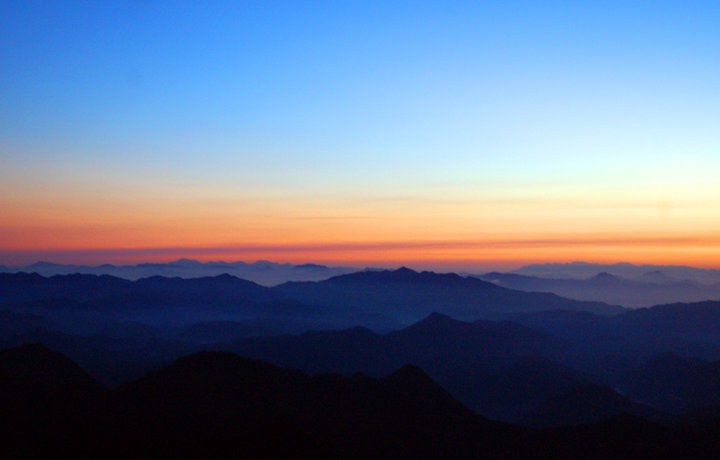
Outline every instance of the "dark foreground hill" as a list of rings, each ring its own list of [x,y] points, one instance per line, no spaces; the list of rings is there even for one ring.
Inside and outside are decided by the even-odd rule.
[[[417,367],[404,366],[384,378],[375,379],[359,374],[350,378],[334,374],[310,376],[300,371],[285,369],[228,353],[205,352],[182,358],[169,366],[111,392],[103,389],[65,357],[42,346],[32,345],[0,352],[0,395],[5,453],[11,456],[72,454],[102,457],[155,457],[159,456],[244,458],[251,457],[378,458],[429,458],[454,457],[495,458],[510,447],[513,440],[525,435],[525,430],[482,418],[461,405]]]
[[[1,434],[4,458],[236,458],[462,458],[515,459],[545,458],[608,459],[717,458],[720,441],[716,435],[717,417],[684,427],[663,426],[624,414],[596,424],[535,431],[490,421],[464,408],[416,366],[404,366],[384,378],[376,379],[359,374],[349,378],[330,373],[315,376],[222,352],[204,352],[182,358],[171,365],[112,391],[103,389],[67,358],[42,346],[32,345],[0,352],[0,402],[3,413]]]
[[[526,325],[505,321],[462,322],[440,314],[433,314],[406,328],[381,335],[364,327],[279,336],[262,326],[277,326],[274,322],[246,323],[210,323],[180,330],[177,338],[158,337],[156,330],[126,323],[124,327],[104,325],[100,330],[119,335],[73,335],[54,330],[52,324],[35,315],[5,312],[10,334],[0,328],[0,348],[38,342],[69,356],[104,384],[113,387],[165,366],[179,357],[204,349],[223,350],[312,373],[333,372],[351,376],[360,371],[376,378],[387,375],[408,362],[420,367],[465,405],[486,417],[513,423],[538,423],[531,418],[541,404],[579,386],[593,384],[607,385],[620,390],[623,396],[676,415],[720,401],[717,366],[705,366],[689,373],[660,366],[653,375],[641,367],[659,354],[668,352],[716,361],[720,355],[720,345],[693,342],[684,336],[699,331],[693,324],[701,325],[706,334],[713,331],[713,316],[707,308],[687,309],[688,315],[671,315],[663,308],[661,318],[676,316],[681,320],[670,336],[661,328],[653,328],[655,314],[649,311],[648,326],[641,326],[645,315],[627,314],[605,317],[586,312],[551,312],[517,316]],[[227,343],[215,342],[234,338],[235,334],[257,336]],[[619,404],[613,413],[632,406]],[[625,317],[632,320],[633,327],[627,326]],[[186,336],[197,342],[188,344]]]
[[[96,404],[106,396],[106,391],[77,365],[66,357],[43,346],[34,344],[0,351],[0,423],[0,431],[3,437],[11,439],[22,439],[29,433],[51,433],[55,436],[71,436],[75,426],[81,426],[90,418]]]
[[[247,339],[228,344],[215,344],[216,348],[231,351],[244,356],[310,372],[337,372],[350,376],[359,371],[375,376],[384,375],[406,363],[418,365],[464,404],[486,417],[508,422],[538,426],[556,426],[558,419],[565,423],[589,423],[625,412],[661,420],[660,411],[650,411],[614,392],[612,398],[597,399],[598,392],[578,392],[573,403],[588,409],[608,402],[603,410],[585,411],[581,415],[571,414],[564,418],[549,410],[543,411],[541,406],[581,388],[590,388],[602,379],[576,370],[562,363],[579,359],[577,350],[570,344],[538,331],[510,322],[479,321],[471,323],[459,321],[436,313],[405,329],[383,335],[361,328],[338,331],[314,332],[300,335]]]
[[[534,412],[531,417],[531,425],[539,427],[557,427],[569,425],[579,425],[599,422],[621,414],[631,414],[641,416],[646,419],[662,419],[663,415],[658,411],[648,406],[628,400],[609,387],[594,385],[577,386],[566,392],[542,403]]]

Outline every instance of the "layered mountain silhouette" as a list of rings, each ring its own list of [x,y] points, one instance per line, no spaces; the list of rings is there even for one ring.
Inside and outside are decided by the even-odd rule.
[[[583,262],[572,262],[570,263],[552,263],[527,265],[511,272],[520,275],[548,278],[554,278],[587,279],[604,272],[617,277],[634,280],[673,282],[688,280],[704,285],[710,285],[720,282],[720,269],[707,269],[677,265],[636,265],[629,263],[603,264]]]
[[[714,285],[705,285],[696,281],[671,278],[659,270],[645,273],[633,279],[622,277],[605,272],[598,273],[590,277],[581,279],[569,278],[548,278],[511,273],[489,273],[477,276],[481,279],[495,283],[506,288],[536,292],[548,292],[569,298],[590,301],[600,301],[635,308],[644,307],[673,302],[690,302],[714,299],[720,299],[720,289]]]
[[[527,425],[545,425],[541,418],[533,419],[534,412],[538,410],[542,404],[553,398],[558,397],[577,387],[586,386],[598,381],[597,377],[580,372],[559,363],[537,355],[532,355],[519,358],[511,364],[495,368],[485,369],[465,369],[465,377],[457,371],[452,387],[457,398],[465,402],[479,413],[489,418]]]
[[[631,370],[621,377],[624,393],[632,398],[643,401],[654,406],[676,414],[698,411],[706,407],[720,405],[720,361],[710,362],[692,358],[682,357],[669,353],[665,353]]]
[[[189,259],[180,259],[175,261],[164,263],[145,263],[134,265],[118,265],[106,264],[95,266],[58,264],[49,262],[38,262],[30,265],[18,267],[10,267],[0,266],[0,272],[13,273],[23,272],[34,273],[48,277],[57,275],[80,274],[106,275],[133,280],[155,276],[190,278],[211,277],[224,274],[228,274],[267,286],[274,285],[289,281],[317,281],[338,275],[357,271],[359,269],[347,267],[332,267],[316,264],[302,264],[298,265],[283,263],[275,263],[263,260],[251,263],[241,261],[231,262],[217,261],[205,262]]]
[[[109,276],[85,275],[44,276],[22,273],[0,274],[0,349],[38,342],[70,357],[93,377],[69,363],[58,377],[74,366],[86,381],[88,400],[77,391],[31,384],[58,401],[30,406],[24,420],[20,408],[45,398],[12,395],[23,391],[21,383],[7,389],[5,404],[12,415],[6,432],[19,439],[30,429],[99,440],[88,449],[132,439],[123,453],[136,447],[154,453],[151,439],[166,439],[173,453],[203,452],[203,440],[215,439],[219,455],[238,445],[249,451],[259,446],[280,455],[303,451],[309,456],[400,456],[398,438],[415,457],[426,451],[445,456],[455,448],[464,454],[508,458],[503,449],[532,457],[520,444],[542,450],[561,433],[571,433],[606,452],[623,453],[622,429],[653,434],[637,442],[653,453],[665,434],[695,445],[714,445],[707,432],[719,421],[720,302],[669,304],[631,310],[599,302],[581,302],[545,293],[522,292],[470,277],[402,269],[351,273],[317,282],[292,282],[270,288],[229,275],[191,279],[156,276],[133,281]],[[401,386],[424,388],[410,403],[419,422],[426,410],[441,413],[460,434],[456,437],[434,418],[418,426],[398,415],[388,388],[399,381]],[[26,363],[58,358],[55,353],[37,346],[24,349]],[[589,281],[608,290],[625,282],[613,273],[597,275]],[[578,454],[584,447],[571,439],[554,446]],[[668,412],[676,423],[691,423],[675,429],[647,421],[666,421]],[[644,283],[661,283],[665,273],[649,272]],[[537,433],[487,420],[544,428]],[[419,408],[423,398],[439,403],[437,409]],[[604,450],[599,433],[621,450]],[[264,380],[268,392],[245,385]],[[503,447],[479,453],[482,442]],[[246,418],[223,412],[223,407],[245,412]],[[342,416],[314,406],[326,404],[336,408]],[[259,396],[240,400],[237,391]],[[201,426],[183,424],[195,418]],[[217,350],[180,359],[203,350]],[[496,443],[483,430],[500,440],[513,439]],[[48,414],[33,415],[47,406]],[[449,407],[461,407],[451,417]],[[197,430],[197,438],[182,430]],[[668,443],[668,453],[680,444]],[[396,432],[383,419],[398,425]],[[306,420],[294,410],[310,414]],[[158,455],[170,452],[159,446]]]
[[[106,384],[116,385],[164,365],[185,354],[207,348],[233,351],[243,355],[313,372],[335,372],[351,375],[358,371],[380,377],[408,362],[420,366],[465,404],[486,416],[516,423],[527,423],[529,414],[541,403],[577,385],[599,383],[625,388],[630,384],[625,378],[633,368],[663,352],[705,359],[720,359],[720,346],[713,342],[713,314],[719,306],[709,304],[664,306],[609,316],[580,311],[554,311],[510,314],[511,322],[488,321],[462,322],[441,314],[433,314],[411,326],[390,333],[380,334],[364,327],[278,336],[282,322],[272,319],[250,319],[243,322],[203,322],[173,330],[161,330],[126,322],[101,324],[85,321],[84,328],[97,333],[86,335],[57,330],[54,321],[41,327],[25,327],[0,336],[0,345],[10,346],[39,342],[66,353]],[[31,310],[41,305],[45,312],[57,307],[61,316],[87,308],[95,314],[102,309],[96,305],[73,301],[38,300],[19,304]],[[267,304],[290,305],[291,311],[307,306],[296,301],[269,301]],[[9,312],[26,320],[44,321],[40,316]],[[640,392],[633,392],[632,399],[647,401]],[[79,317],[72,313],[68,321],[77,323]],[[668,406],[658,400],[654,403],[668,411]]]
[[[552,309],[587,310],[605,314],[619,313],[624,309],[597,302],[584,302],[569,300],[550,294],[527,293],[505,289],[483,281],[451,274],[421,273],[404,268],[394,271],[369,271],[336,277],[321,282],[287,283],[270,289],[229,275],[192,279],[154,277],[131,281],[104,275],[66,275],[46,278],[36,274],[0,274],[0,305],[33,313],[31,302],[78,302],[72,309],[109,315],[116,319],[131,320],[156,325],[205,321],[236,321],[262,317],[281,319],[316,325],[321,329],[363,325],[386,331],[414,322],[435,311],[463,319],[475,320],[513,311],[538,311]]]
[[[580,386],[603,384],[628,389],[632,384],[631,371],[648,359],[668,350],[681,350],[688,356],[720,353],[720,349],[715,345],[690,342],[683,338],[636,335],[616,317],[601,317],[585,312],[549,312],[543,323],[536,322],[546,333],[511,322],[480,321],[472,323],[458,321],[439,314],[433,314],[408,328],[383,335],[361,328],[338,331],[314,332],[300,335],[247,339],[228,344],[217,344],[213,347],[309,372],[337,372],[349,375],[359,371],[372,375],[382,375],[406,362],[420,366],[462,402],[485,416],[515,423],[531,423],[545,427],[538,418],[529,418],[542,403]],[[627,394],[634,400],[648,402],[641,387]],[[659,411],[679,411],[658,400],[651,400]],[[700,399],[715,402],[706,391]],[[584,422],[598,421],[590,418]]]
[[[3,410],[1,439],[5,458],[26,458],[71,456],[75,458],[171,458],[300,458],[476,458],[499,459],[566,458],[608,459],[615,458],[714,458],[718,451],[717,420],[712,417],[683,426],[664,426],[626,412],[596,423],[535,431],[487,420],[466,409],[416,366],[406,365],[379,379],[359,374],[349,377],[333,374],[313,375],[222,352],[204,352],[190,355],[115,390],[105,390],[67,358],[42,346],[31,345],[0,352],[0,403]],[[539,411],[577,420],[625,409],[635,411],[642,405],[628,405],[607,387],[579,387],[542,406]]]
[[[408,328],[382,335],[361,327],[340,331],[313,332],[300,335],[247,339],[228,344],[218,344],[214,347],[284,366],[302,369],[310,373],[335,372],[350,375],[360,372],[375,376],[383,375],[406,363],[413,363],[426,371],[462,402],[483,415],[501,420],[523,423],[538,404],[575,386],[592,382],[593,378],[565,366],[549,358],[561,360],[571,357],[563,342],[543,333],[509,322],[480,321],[472,323],[463,322],[435,313]]]
[[[227,353],[205,352],[182,358],[171,365],[110,392],[101,387],[65,357],[42,346],[31,345],[0,352],[1,393],[3,436],[6,453],[21,455],[72,453],[108,457],[175,455],[185,458],[203,455],[243,457],[252,456],[310,456],[324,458],[401,458],[465,456],[494,458],[510,446],[511,441],[525,434],[524,430],[483,419],[462,406],[416,366],[404,366],[380,380],[360,375],[349,378],[336,375],[310,375]]]
[[[31,344],[12,349],[0,350],[0,437],[10,440],[24,440],[28,435],[33,436],[63,437],[87,434],[88,423],[92,421],[94,408],[105,396],[105,390],[76,364],[61,354],[37,344]]]
[[[11,335],[19,334],[37,329],[51,327],[52,323],[42,316],[32,314],[6,310],[0,310],[0,337]]]
[[[627,361],[627,369],[616,369],[622,372],[649,360],[660,354],[669,352],[682,356],[713,360],[720,360],[720,302],[702,302],[693,304],[683,304],[661,305],[646,309],[630,310],[624,313],[610,317],[596,315],[589,312],[556,311],[509,315],[508,319],[545,332],[553,336],[573,343],[576,350],[585,352],[584,363],[577,363],[581,368],[589,364],[587,354],[623,356]]]
[[[275,291],[287,297],[308,303],[340,306],[366,312],[392,312],[400,320],[406,322],[416,321],[433,312],[441,312],[459,319],[469,320],[492,317],[497,314],[512,311],[536,311],[556,309],[592,311],[603,314],[615,314],[624,310],[620,307],[612,306],[598,302],[583,302],[573,301],[550,294],[521,292],[500,287],[478,279],[462,277],[456,274],[439,274],[431,272],[416,272],[404,267],[394,271],[369,271],[339,276],[317,283],[288,283],[278,286]]]
[[[600,422],[622,414],[634,415],[645,419],[659,421],[668,417],[662,412],[649,406],[629,400],[608,386],[590,385],[579,385],[542,403],[535,409],[530,417],[530,425],[538,427],[556,427],[572,425],[582,425]]]

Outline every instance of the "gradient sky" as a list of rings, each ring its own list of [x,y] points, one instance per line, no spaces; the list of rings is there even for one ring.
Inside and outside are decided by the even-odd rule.
[[[720,268],[720,2],[685,1],[523,2],[340,2],[4,1],[0,18],[0,265],[25,264],[39,260],[91,263],[167,260],[185,256],[202,259],[293,261],[443,268],[510,267],[538,261],[673,263]]]

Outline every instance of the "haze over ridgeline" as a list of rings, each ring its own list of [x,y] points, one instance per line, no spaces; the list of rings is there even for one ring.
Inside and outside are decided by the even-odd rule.
[[[472,277],[402,269],[370,270],[335,276],[323,281],[288,282],[270,288],[226,274],[199,278],[151,276],[133,281],[108,275],[72,274],[45,277],[35,273],[0,273],[0,436],[11,458],[62,453],[100,455],[111,448],[113,457],[128,458],[140,452],[184,456],[238,454],[294,456],[301,454],[339,458],[467,455],[476,458],[537,458],[538,452],[565,452],[573,458],[618,458],[640,449],[644,458],[713,458],[720,448],[716,434],[720,399],[720,300],[631,309],[605,303],[571,300],[553,294],[512,290]]]
[[[547,264],[523,266],[510,272],[464,273],[459,274],[485,280],[508,288],[533,292],[548,292],[572,299],[598,301],[630,307],[647,307],[662,303],[687,302],[720,299],[720,270],[681,266],[635,265],[627,263],[609,264],[597,264],[582,262],[564,264]],[[263,260],[250,263],[240,261],[230,262],[218,261],[204,262],[188,259],[180,259],[165,263],[145,263],[130,265],[74,265],[39,262],[27,266],[15,267],[0,266],[0,272],[15,273],[19,272],[36,273],[45,276],[76,274],[110,275],[131,280],[156,276],[188,278],[209,277],[226,274],[267,286],[277,285],[291,281],[321,281],[335,276],[357,272],[360,268],[324,265],[309,263],[296,265],[288,263],[275,263]],[[381,271],[384,269],[365,267],[363,271]]]
[[[71,274],[104,274],[132,280],[154,276],[193,278],[227,274],[265,285],[274,285],[289,281],[317,281],[338,275],[358,271],[358,268],[344,267],[333,267],[310,263],[303,264],[277,263],[262,260],[250,263],[239,261],[229,262],[219,261],[202,262],[185,258],[165,263],[144,263],[129,265],[115,265],[111,264],[93,265],[60,264],[48,262],[37,262],[26,266],[14,267],[0,266],[0,272],[18,272],[37,273],[44,276]]]

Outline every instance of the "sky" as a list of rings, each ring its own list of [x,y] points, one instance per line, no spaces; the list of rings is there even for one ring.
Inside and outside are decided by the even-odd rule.
[[[659,263],[720,268],[720,2],[624,1],[585,2],[497,1],[471,2],[319,1],[307,2],[15,1],[4,1],[0,18],[0,264],[17,265],[43,260],[64,263],[114,263],[170,260],[185,256],[203,260],[257,260],[448,269],[509,268],[529,263],[569,261]]]

